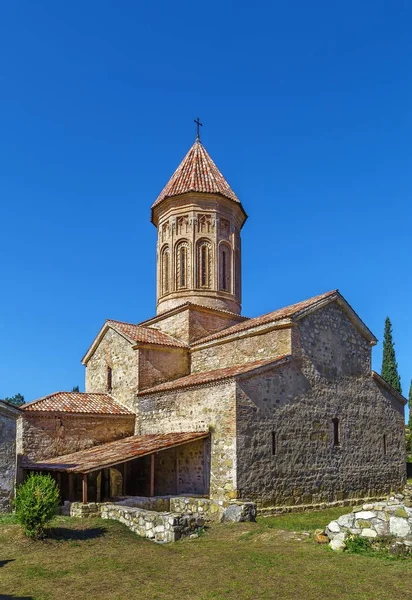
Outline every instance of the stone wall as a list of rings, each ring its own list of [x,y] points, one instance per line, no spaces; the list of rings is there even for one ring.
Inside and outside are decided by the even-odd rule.
[[[205,448],[208,441],[203,439],[191,443],[185,444],[169,450],[162,451],[155,455],[155,495],[159,494],[163,495],[170,494],[204,494],[208,492],[207,488],[208,484],[205,475],[204,466],[208,464],[207,455]]]
[[[170,510],[173,512],[199,516],[207,522],[235,521],[239,522],[250,521],[255,521],[256,517],[256,504],[248,501],[240,501],[233,500],[229,501],[217,500],[207,498],[187,497],[176,497],[170,498]]]
[[[190,344],[205,336],[213,334],[244,320],[243,317],[232,314],[227,314],[203,307],[193,306],[187,306],[171,311],[170,315],[160,315],[154,319],[145,323],[145,325],[158,329],[186,343]]]
[[[192,343],[204,337],[223,330],[244,320],[234,316],[220,314],[197,309],[191,308],[189,312],[189,328],[190,336],[189,343]]]
[[[103,519],[108,519],[117,520],[125,525],[135,533],[152,541],[159,543],[173,542],[185,536],[196,535],[199,528],[204,526],[203,518],[167,512],[155,512],[142,509],[123,506],[116,504],[107,504],[101,506],[101,515]]]
[[[314,378],[320,376],[330,381],[338,379],[346,376],[363,374],[369,376],[371,369],[371,345],[358,331],[341,308],[335,302],[315,311],[299,321],[298,326],[293,333],[293,355],[301,356],[305,362],[305,369]]]
[[[130,406],[134,393],[138,389],[139,377],[139,353],[133,349],[131,343],[114,330],[109,328],[87,364],[86,371],[85,392],[97,392],[108,393],[107,380],[107,370],[109,366],[112,370],[112,388],[111,395],[126,406]]]
[[[151,395],[145,395],[136,399],[136,410],[137,414],[136,429],[136,434],[180,432],[185,431],[204,431],[211,430],[210,463],[211,478],[209,484],[210,494],[217,499],[236,497],[236,424],[235,401],[235,383],[231,381],[223,382],[218,384]],[[206,473],[210,469],[206,464]]]
[[[326,326],[315,312],[310,318],[315,332],[302,321],[299,326],[303,351],[297,360],[259,375],[245,377],[237,383],[237,471],[238,491],[241,496],[256,499],[260,506],[289,506],[328,503],[345,499],[377,497],[403,487],[405,479],[403,406],[386,390],[380,387],[367,370],[369,350],[352,324],[342,323],[342,311],[327,308]],[[329,326],[334,331],[342,330],[342,344],[337,335],[325,334]],[[322,346],[316,354],[311,351],[319,342]]]
[[[191,352],[191,369],[192,373],[201,372],[206,372],[236,365],[240,365],[259,360],[264,360],[291,353],[291,328],[282,328],[273,330],[263,333],[252,335],[253,334],[243,332],[235,337],[223,343],[219,340],[204,347],[194,347]]]
[[[62,413],[57,414],[25,411],[18,434],[19,452],[34,461],[66,454],[89,448],[95,445],[134,435],[135,415],[86,415]]]
[[[139,378],[138,389],[142,390],[170,380],[187,375],[190,371],[188,350],[177,348],[165,348],[157,347],[153,348],[147,347],[143,347],[135,352],[139,352]]]
[[[6,512],[11,510],[11,502],[14,496],[14,488],[16,476],[16,421],[19,415],[19,411],[9,407],[0,401],[0,512]]]

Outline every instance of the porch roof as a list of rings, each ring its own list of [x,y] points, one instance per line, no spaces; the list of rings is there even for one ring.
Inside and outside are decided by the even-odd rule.
[[[210,434],[207,430],[200,432],[182,432],[163,434],[149,434],[137,436],[132,436],[66,455],[34,462],[23,458],[22,467],[31,470],[37,470],[81,473],[87,473],[109,467],[164,450],[205,438]]]

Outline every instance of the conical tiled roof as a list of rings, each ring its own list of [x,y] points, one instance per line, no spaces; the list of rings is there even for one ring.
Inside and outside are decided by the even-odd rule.
[[[240,204],[239,200],[200,141],[196,140],[173,175],[152,206],[152,209],[158,205],[163,199],[190,192],[203,192],[221,195]]]

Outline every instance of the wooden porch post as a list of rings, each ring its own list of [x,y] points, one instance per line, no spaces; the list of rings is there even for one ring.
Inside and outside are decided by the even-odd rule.
[[[155,465],[155,454],[151,454],[151,460],[150,479],[150,497],[154,497],[154,493],[155,489],[154,485]]]
[[[73,473],[68,472],[68,489],[69,501],[72,502],[74,501],[74,496]]]
[[[87,493],[88,491],[87,486],[87,473],[84,473],[82,479],[82,500],[83,504],[87,504]]]
[[[204,438],[203,445],[203,476],[204,494],[208,494],[209,492],[209,470],[208,449],[209,445],[208,444],[208,438]]]
[[[181,492],[179,492],[180,488],[179,475],[179,449],[178,445],[175,449],[176,455],[175,453],[176,473],[176,493],[177,495]]]
[[[123,462],[123,495],[126,496],[126,492],[127,476],[127,464],[129,464],[125,462],[124,464]]]

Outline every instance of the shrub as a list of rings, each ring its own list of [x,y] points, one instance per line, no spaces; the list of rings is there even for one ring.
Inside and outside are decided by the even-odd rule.
[[[17,520],[22,526],[26,535],[33,538],[38,539],[45,536],[44,527],[56,514],[59,503],[59,490],[57,484],[50,475],[32,474],[17,488],[16,497],[14,504]]]
[[[351,535],[345,540],[346,546],[348,551],[352,553],[362,554],[371,551],[371,544],[370,540],[364,537],[357,535]]]

